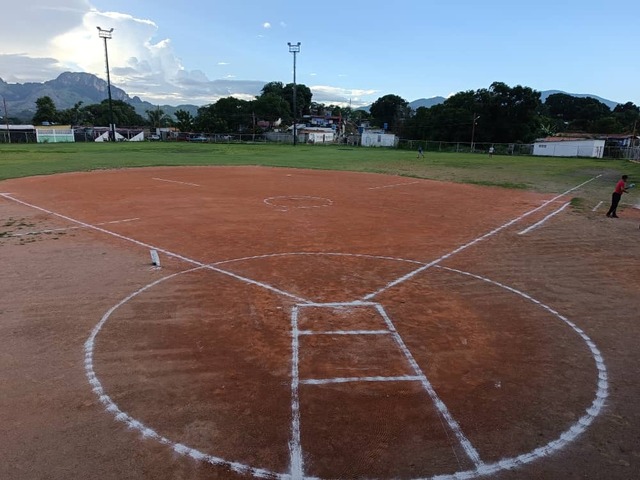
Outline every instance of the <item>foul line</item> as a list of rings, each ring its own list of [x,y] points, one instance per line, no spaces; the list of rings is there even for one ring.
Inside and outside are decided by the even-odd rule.
[[[148,249],[153,249],[173,258],[226,275],[241,281],[264,288],[271,291],[303,303],[312,303],[308,300],[303,298],[279,289],[272,286],[222,269],[184,256],[156,246],[139,241],[134,239],[73,218],[29,203],[4,194],[0,194],[4,198],[11,200],[15,202],[58,217],[87,228],[95,230],[138,245]]]
[[[600,201],[592,210],[594,213],[603,203],[603,201]]]
[[[193,183],[178,181],[165,179],[159,178],[151,178],[154,180],[172,183],[182,184],[184,185],[195,186],[200,187],[201,185]]]
[[[556,215],[562,211],[571,204],[568,202],[564,204],[560,207],[560,208],[553,212],[548,215],[538,222],[519,232],[518,231],[518,235],[522,235],[527,233],[533,230],[541,225],[549,219]]]
[[[363,297],[363,300],[370,300],[385,291],[405,281],[460,252],[494,235],[526,217],[544,208],[551,203],[573,191],[602,176],[603,175],[599,175],[589,180],[582,183],[562,193],[551,199],[546,201],[541,205],[523,214],[479,237],[457,248],[450,252],[415,270],[389,283],[380,289]]]

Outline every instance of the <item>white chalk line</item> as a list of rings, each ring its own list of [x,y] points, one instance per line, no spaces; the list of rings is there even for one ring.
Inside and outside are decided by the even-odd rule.
[[[81,229],[87,227],[81,226],[75,226],[71,227],[67,227],[52,229],[47,229],[38,231],[12,234],[9,234],[8,237],[18,237],[22,236],[35,235],[46,234],[63,231]],[[100,226],[104,225],[113,224],[125,223],[135,221],[140,219],[138,218],[132,218],[128,219],[118,220],[98,223],[94,225]]]
[[[109,309],[103,316],[100,321],[93,329],[84,346],[85,358],[84,364],[86,375],[94,393],[98,396],[99,400],[108,412],[112,414],[117,421],[124,423],[127,427],[140,432],[143,438],[152,439],[169,447],[178,454],[190,457],[213,465],[224,466],[240,474],[249,474],[258,478],[275,478],[281,480],[291,480],[290,474],[279,474],[263,469],[253,467],[237,462],[232,462],[210,454],[206,454],[198,450],[173,441],[161,435],[120,409],[117,405],[105,391],[95,372],[93,364],[95,341],[97,336],[114,311],[135,297],[163,282],[183,274],[193,272],[206,267],[200,266],[172,274],[157,280],[137,290]]]
[[[436,259],[409,273],[389,283],[380,289],[363,297],[363,300],[370,300],[385,291],[395,286],[408,280],[418,274],[436,265],[462,251],[494,235],[526,217],[542,209],[551,203],[573,191],[589,183],[603,175],[598,175],[560,194],[553,198],[542,203],[540,206],[528,211],[504,224],[473,240]]]
[[[362,377],[342,377],[322,379],[304,379],[299,381],[300,384],[311,385],[320,385],[341,383],[360,382],[413,382],[422,381],[422,377],[416,376],[405,375],[403,376],[390,376],[386,377],[384,376]]]
[[[605,401],[608,396],[608,374],[604,360],[598,348],[586,333],[575,324],[555,310],[525,293],[514,288],[478,275],[447,267],[437,266],[437,268],[471,277],[495,285],[522,297],[547,311],[566,324],[578,334],[587,345],[594,359],[598,373],[598,381],[595,399],[582,417],[556,439],[528,453],[489,464],[485,464],[473,470],[458,472],[452,475],[445,475],[433,477],[438,480],[452,480],[467,479],[494,474],[502,470],[510,470],[547,456],[561,449],[574,440],[588,428],[605,406]]]
[[[444,403],[437,394],[435,390],[413,356],[400,335],[391,319],[381,305],[377,304],[375,307],[384,320],[392,334],[398,346],[405,356],[417,376],[420,377],[423,388],[428,394],[438,411],[441,417],[447,424],[449,428],[453,433],[469,459],[479,468],[483,463],[477,451],[463,433],[458,423],[453,417]]]
[[[415,182],[404,183],[387,185],[381,186],[372,187],[368,187],[369,190],[379,189],[390,188],[412,185],[420,183],[419,181],[415,181]]]
[[[292,480],[299,480],[304,479],[304,468],[302,447],[301,443],[300,422],[299,383],[299,337],[298,320],[299,306],[295,305],[292,310],[291,315],[292,358],[291,377],[291,392],[292,402],[291,409],[292,413],[291,428],[291,439],[289,444],[290,460],[290,470]]]
[[[594,213],[603,203],[603,201],[600,201],[592,210]]]
[[[171,183],[173,183],[185,185],[200,187],[201,185],[193,183],[180,181],[165,179],[159,178],[155,178],[154,176],[153,180]]]
[[[209,268],[224,274],[229,275],[242,281],[245,281],[249,283],[259,285],[263,287],[293,298],[298,298],[293,296],[287,292],[283,292],[268,285],[245,278],[217,268],[213,268],[209,265],[205,265],[200,262],[195,261],[174,253],[148,245],[144,243],[109,231],[104,229],[99,228],[94,226],[65,216],[19,200],[7,195],[1,195],[4,197],[25,205],[45,212],[50,214],[55,215],[81,225],[118,237],[148,248],[155,248],[160,251],[166,254],[183,260],[198,265],[198,268]],[[214,463],[219,464],[223,464],[229,466],[229,468],[236,468],[233,466],[241,465],[237,468],[240,468],[242,472],[249,472],[253,475],[262,478],[266,476],[274,476],[274,475],[278,478],[295,478],[287,476],[289,475],[274,474],[265,470],[259,469],[255,469],[240,464],[236,464],[233,462],[229,462],[225,460],[203,454],[194,450],[179,444],[172,444],[176,452],[185,454],[191,456],[196,459],[205,460],[210,457],[214,459]],[[506,224],[481,237],[479,237],[475,240],[467,244],[460,247],[449,254],[445,256],[441,257],[441,260],[448,257],[457,252],[474,244],[482,239],[486,238],[489,234],[493,234],[520,219],[538,210],[543,207],[554,199],[546,202],[538,208],[526,213]],[[466,477],[465,472],[458,472],[449,478],[472,478],[478,474],[483,475],[487,474],[486,472],[490,473],[491,468],[499,464],[494,464],[486,465],[479,461],[478,457],[478,462],[474,463],[479,467],[476,470],[467,472],[473,476],[469,477]],[[299,457],[292,454],[292,472],[303,472],[302,453],[300,448]],[[537,449],[537,450],[529,454],[522,455],[516,458],[517,462],[513,465],[517,466],[519,462],[525,461],[523,462],[527,463],[533,459],[538,458],[534,453],[541,449]],[[602,404],[597,405],[594,401],[594,407],[590,409],[594,416],[598,414],[604,403],[604,400],[602,400]],[[156,435],[152,435],[153,431],[145,427],[145,428],[140,431],[147,435],[159,439],[162,443],[166,443]],[[425,269],[436,264],[437,263],[431,262],[431,264],[424,265],[423,267],[413,272],[410,276],[412,276]],[[573,437],[568,441],[562,437],[563,441],[562,445],[552,448],[551,452],[552,451],[558,448],[560,448],[573,439]],[[558,198],[575,189],[593,180],[593,179],[588,181],[569,190],[563,194],[559,195]],[[592,422],[587,420],[579,422],[583,427],[581,431]],[[604,378],[600,376],[601,384],[604,380],[604,384],[606,388],[606,370],[604,370]],[[500,464],[495,471],[505,468],[503,465],[504,461],[501,461]],[[139,422],[133,420],[132,427],[139,426]],[[248,258],[259,258],[272,255],[263,255],[265,256],[245,257]],[[303,303],[311,304],[312,302],[302,299]],[[299,416],[298,418],[298,441],[299,439]],[[234,261],[238,261],[237,260],[229,260],[221,263],[226,263]],[[575,425],[569,432],[573,432],[576,430]],[[542,448],[552,446],[553,442]],[[448,478],[446,477],[438,476],[433,478]],[[122,415],[118,415],[120,416],[119,420],[123,421]],[[298,334],[296,333],[295,337],[297,343]],[[407,279],[411,277],[406,276],[402,279]],[[410,261],[413,263],[420,263],[422,262]],[[132,419],[125,414],[125,419],[127,418]],[[151,286],[153,284],[149,284],[145,289]],[[591,342],[590,347],[592,344],[595,349],[595,345]],[[382,258],[392,258],[390,257],[379,257]],[[402,340],[398,334],[398,338],[402,341]],[[245,468],[249,468],[251,470],[245,470]],[[297,409],[299,413],[299,404]],[[533,455],[532,459],[528,458]],[[116,310],[114,306],[112,310]],[[297,354],[297,346],[295,350]],[[296,382],[296,390],[298,386]],[[605,363],[602,363],[603,368]],[[88,374],[90,380],[91,382],[91,378]],[[365,255],[361,256],[370,257]],[[297,371],[297,364],[296,366],[295,366]],[[394,285],[398,283],[393,283]],[[106,317],[104,319],[106,322]],[[117,408],[114,403],[115,408]],[[376,292],[376,294],[380,292]],[[597,410],[595,409],[597,406]],[[139,290],[141,291],[144,289]],[[109,410],[112,411],[113,409]]]
[[[598,370],[598,390],[592,406],[586,410],[587,414],[582,417],[570,428],[563,433],[555,440],[528,453],[489,464],[484,464],[474,470],[462,471],[451,474],[438,475],[431,477],[423,477],[415,480],[450,480],[471,479],[491,474],[507,469],[514,469],[549,455],[564,447],[590,426],[602,409],[607,395],[607,373],[603,358],[593,341],[576,325],[554,310],[530,296],[511,287],[476,275],[446,267],[436,266],[441,269],[462,274],[488,282],[522,296],[556,316],[574,329],[587,344],[594,356]],[[279,474],[266,470],[228,461],[196,450],[163,437],[122,411],[104,392],[93,370],[93,355],[94,341],[100,330],[111,314],[122,305],[144,291],[166,280],[182,274],[198,270],[205,267],[197,267],[190,270],[173,274],[156,281],[140,289],[127,297],[109,310],[95,328],[85,344],[85,366],[88,378],[100,400],[115,417],[129,427],[140,432],[144,438],[152,438],[172,448],[176,453],[216,465],[223,465],[240,473],[247,473],[259,478],[273,478],[285,480],[295,480],[291,474]],[[299,358],[297,336],[293,330],[292,340],[294,359]],[[296,451],[296,472],[302,472],[302,450]],[[298,413],[297,422],[297,445],[300,446],[299,402],[294,411]],[[298,379],[298,363],[292,364],[292,379]],[[299,306],[295,306],[291,313],[297,327],[297,313]],[[317,478],[305,476],[304,480],[321,480]],[[299,384],[295,384],[296,397]],[[308,307],[309,305],[303,304],[299,307]],[[334,305],[345,305],[343,302]],[[295,385],[292,381],[292,392]],[[352,303],[361,304],[357,301]]]
[[[300,380],[298,368],[299,358],[299,342],[298,313],[301,308],[323,307],[330,308],[343,308],[355,305],[360,307],[364,303],[375,308],[387,326],[388,333],[392,335],[397,346],[401,350],[414,373],[412,380],[418,380],[431,399],[438,412],[440,420],[444,420],[448,426],[442,425],[446,433],[448,428],[455,436],[458,442],[474,465],[478,467],[482,465],[478,452],[464,435],[459,426],[435,391],[428,379],[419,366],[384,309],[379,303],[371,302],[349,302],[347,303],[308,304],[295,306],[295,314],[292,313],[292,365],[296,365],[292,372],[292,384],[295,384],[295,390],[292,386],[292,438],[290,446],[291,458],[291,464],[302,467],[302,450],[299,433],[300,427],[300,419],[298,389],[300,383],[315,385],[331,383],[342,383],[359,381],[354,377],[349,379],[326,379]],[[295,480],[304,478],[304,472],[302,468],[297,477],[292,469],[292,478]],[[384,377],[357,377],[366,378],[372,383],[377,378],[386,378]],[[401,376],[405,379],[409,376]]]
[[[566,202],[559,208],[532,225],[523,230],[517,233],[519,235],[523,235],[537,228],[545,223],[545,222],[565,209],[570,205],[570,202]]]
[[[303,330],[298,332],[299,335],[357,335],[387,335],[391,333],[386,330],[349,330],[345,331],[341,330],[331,331],[321,331],[307,330]]]
[[[205,268],[231,277],[250,284],[261,287],[276,293],[293,299],[299,302],[306,303],[310,303],[310,301],[301,297],[279,289],[265,283],[259,282],[228,271],[216,267],[212,264],[207,264],[150,244],[145,243],[117,233],[73,218],[18,199],[12,196],[5,195],[1,195],[2,197],[35,209],[80,225],[84,227],[98,231],[135,244],[143,247],[146,249],[153,249],[166,255],[196,266]]]

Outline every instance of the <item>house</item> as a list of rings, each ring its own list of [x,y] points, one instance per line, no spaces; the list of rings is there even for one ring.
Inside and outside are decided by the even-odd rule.
[[[300,127],[297,131],[299,141],[306,143],[318,144],[329,143],[333,143],[335,134],[334,130],[331,128],[315,127],[303,126],[305,127]]]
[[[604,152],[605,140],[580,137],[546,137],[535,142],[533,148],[533,155],[544,156],[567,157],[581,157],[602,158]]]
[[[397,137],[393,134],[386,133],[381,130],[363,130],[361,136],[361,145],[368,147],[395,147],[398,141]]]

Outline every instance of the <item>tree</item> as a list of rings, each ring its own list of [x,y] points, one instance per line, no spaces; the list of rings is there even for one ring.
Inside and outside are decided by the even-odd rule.
[[[374,122],[379,127],[384,127],[386,123],[389,130],[397,134],[401,133],[404,122],[410,115],[411,111],[407,101],[396,95],[390,94],[379,98],[370,106],[370,112]]]
[[[43,122],[56,123],[58,122],[58,112],[55,105],[53,100],[48,96],[44,96],[36,99],[36,112],[33,118],[33,123],[40,126]]]
[[[253,106],[255,113],[259,118],[273,123],[279,119],[289,120],[291,117],[291,111],[289,103],[282,97],[273,93],[269,93],[260,96],[253,102]]]
[[[283,97],[284,84],[281,82],[269,82],[264,85],[261,91],[261,96],[269,94],[274,94],[278,96]]]
[[[312,102],[312,93],[309,87],[303,84],[296,84],[296,109],[297,111],[296,118],[300,119],[301,115],[310,115],[310,106]],[[289,105],[292,115],[294,114],[293,103],[293,83],[288,83],[283,89],[282,95]]]
[[[178,129],[182,132],[188,132],[192,131],[194,124],[194,119],[193,115],[189,112],[185,110],[180,109],[175,112],[175,116],[177,120],[176,125]]]
[[[64,110],[58,112],[58,119],[60,123],[72,125],[83,125],[85,121],[85,113],[82,107],[83,102],[81,101],[75,104],[72,108]]]
[[[551,95],[546,99],[545,104],[546,113],[552,118],[558,119],[562,121],[568,131],[581,132],[606,133],[607,132],[597,132],[601,125],[608,124],[610,128],[614,128],[611,121],[602,122],[604,118],[611,116],[611,110],[607,105],[593,98],[587,97],[576,97],[565,94],[560,93]]]
[[[145,112],[147,115],[148,124],[153,128],[160,128],[169,125],[171,122],[170,116],[166,115],[164,111],[158,107],[153,110],[146,110]]]
[[[140,126],[145,124],[145,119],[137,113],[133,107],[125,102],[120,100],[112,100],[113,117],[115,124],[119,126]],[[104,100],[99,104],[94,104],[87,106],[84,110],[87,116],[87,120],[91,122],[94,126],[107,126],[110,122],[109,100]]]

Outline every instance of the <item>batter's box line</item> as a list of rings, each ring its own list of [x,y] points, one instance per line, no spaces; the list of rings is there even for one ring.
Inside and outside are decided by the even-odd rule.
[[[332,331],[322,331],[305,330],[297,332],[299,336],[307,335],[387,335],[391,333],[390,331],[386,330],[348,330],[344,331],[340,330]]]
[[[424,377],[413,375],[406,375],[404,376],[392,376],[384,377],[386,376],[363,377],[341,377],[322,379],[306,379],[298,381],[300,384],[309,385],[318,385],[355,382],[404,382],[423,381]]]
[[[361,300],[355,302],[339,303],[302,303],[294,306],[291,313],[292,359],[291,366],[291,413],[291,439],[289,443],[291,478],[296,480],[305,478],[304,469],[304,458],[301,439],[301,418],[299,392],[299,386],[308,380],[301,380],[299,375],[300,349],[299,313],[302,308],[310,307],[333,308],[347,308],[357,306],[370,306],[375,308],[384,321],[397,346],[404,355],[414,373],[412,381],[419,381],[424,391],[428,394],[442,421],[445,433],[452,432],[458,443],[477,470],[485,466],[478,452],[462,431],[460,426],[449,411],[446,405],[440,398],[399,334],[392,321],[380,303]],[[336,379],[324,379],[328,382],[334,382]]]

